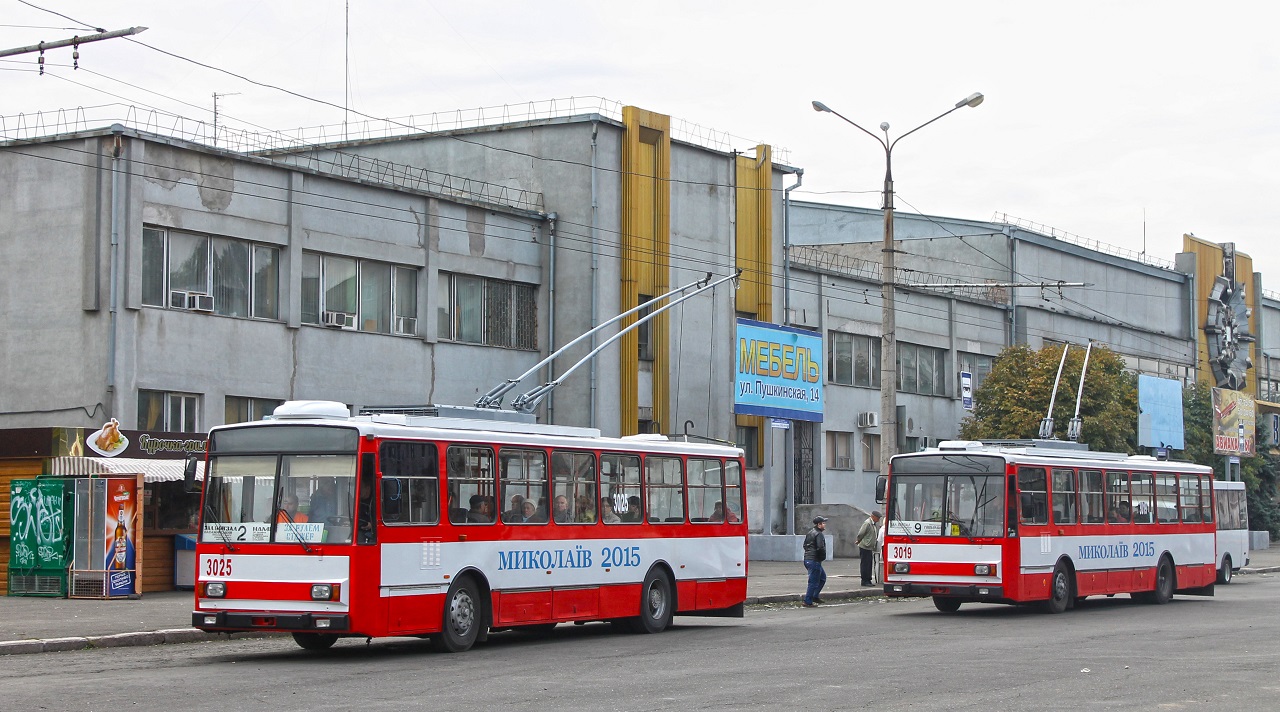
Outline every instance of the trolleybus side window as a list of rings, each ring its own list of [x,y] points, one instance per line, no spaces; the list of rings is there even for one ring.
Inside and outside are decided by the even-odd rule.
[[[1053,523],[1058,524],[1075,524],[1079,522],[1077,505],[1076,484],[1076,474],[1073,469],[1063,468],[1054,468],[1052,472],[1052,485]]]
[[[493,459],[493,451],[486,447],[456,445],[448,447],[447,454],[450,521],[454,523],[479,524],[493,523],[496,511]]]
[[[1107,519],[1109,523],[1130,523],[1132,519],[1131,514],[1131,495],[1129,489],[1129,472],[1106,472],[1107,490]]]
[[[1214,510],[1212,502],[1212,481],[1211,477],[1200,477],[1200,510],[1205,522],[1214,522]]]
[[[1079,474],[1081,511],[1082,521],[1087,524],[1099,524],[1105,522],[1104,487],[1103,472],[1096,470],[1081,470]]]
[[[1177,498],[1177,489],[1176,476],[1172,474],[1162,474],[1155,479],[1156,498],[1156,515],[1158,523],[1178,523]]]
[[[491,506],[493,520],[500,519],[507,524],[545,524],[547,520],[548,495],[547,482],[546,453],[542,450],[509,448],[503,448],[498,455],[500,494]],[[480,519],[475,513],[470,512],[467,519]],[[505,502],[506,509],[502,510]]]
[[[598,498],[596,494],[596,471],[594,454],[589,452],[556,451],[552,455],[552,490],[551,519],[560,524],[592,524],[597,518]]]
[[[683,483],[681,459],[672,457],[647,456],[645,460],[647,485],[648,521],[652,523],[679,523],[684,521]]]
[[[691,522],[700,522],[720,523],[726,521],[724,501],[723,474],[720,460],[690,458],[688,462],[687,481],[689,518]]]
[[[1140,524],[1149,524],[1154,522],[1154,481],[1152,473],[1142,472],[1133,472],[1131,476],[1132,509],[1133,521]]]
[[[1023,467],[1018,469],[1018,486],[1020,493],[1019,502],[1020,506],[1019,523],[1024,524],[1048,524],[1047,479],[1045,469],[1040,467]]]
[[[601,506],[600,517],[606,524],[619,523],[630,524],[642,521],[640,470],[640,458],[636,456],[613,454],[606,454],[601,457],[600,471],[601,479]]]
[[[741,468],[738,460],[725,461],[725,501],[726,520],[730,523],[737,523],[742,521],[742,492]]]
[[[438,522],[439,513],[438,498],[438,450],[434,444],[429,443],[398,441],[382,442],[379,455],[381,474],[382,520],[389,524],[434,524]]]
[[[1201,483],[1199,477],[1194,474],[1178,474],[1179,505],[1183,522],[1198,522],[1202,521],[1200,505],[1200,491]]]

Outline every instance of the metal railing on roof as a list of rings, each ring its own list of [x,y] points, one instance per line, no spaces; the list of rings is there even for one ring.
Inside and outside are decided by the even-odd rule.
[[[300,127],[286,130],[253,130],[236,128],[225,121],[219,124],[123,104],[110,104],[0,117],[0,140],[18,140],[49,137],[119,123],[138,129],[241,152],[292,151],[343,142],[376,140],[413,135],[594,114],[617,121],[622,121],[623,102],[589,96],[546,100],[350,122]],[[671,121],[671,138],[714,150],[749,152],[763,142],[749,139],[673,117]],[[772,146],[774,161],[785,163],[790,160],[788,148]]]
[[[882,264],[872,260],[841,254],[819,246],[792,244],[790,248],[790,259],[792,263],[831,273],[873,282],[882,282]],[[949,293],[978,300],[1000,303],[1008,302],[1007,289],[995,282],[989,287],[976,287],[952,278],[900,266],[895,270],[896,284],[905,286],[926,288],[935,293]]]
[[[1009,225],[1074,244],[1100,253],[1107,254],[1170,270],[1176,269],[1172,261],[1154,257],[1144,252],[1139,252],[1115,246],[1096,240],[1087,238],[1040,223],[1016,217],[997,211],[992,218],[993,222]]]

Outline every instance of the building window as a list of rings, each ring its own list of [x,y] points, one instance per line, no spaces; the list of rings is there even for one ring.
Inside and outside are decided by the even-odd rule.
[[[898,391],[928,395],[946,395],[947,350],[906,343],[900,343],[898,357]]]
[[[535,289],[533,285],[441,272],[439,278],[438,337],[444,340],[530,350],[537,349]]]
[[[638,324],[637,328],[638,358],[643,361],[652,361],[654,357],[652,345],[652,330],[653,320]],[[641,306],[653,300],[650,295],[639,295],[638,299]],[[648,306],[637,313],[637,319],[644,318],[652,312]]]
[[[834,469],[854,469],[852,444],[854,437],[854,433],[848,432],[828,431],[827,435],[828,447],[828,467]]]
[[[177,432],[200,432],[199,413],[199,404],[200,398],[197,394],[141,390],[139,394],[138,409],[138,430]]]
[[[864,434],[861,436],[862,464],[862,470],[867,472],[880,471],[880,436],[876,434]]]
[[[143,250],[142,299],[144,305],[164,308],[211,312],[220,315],[246,318],[277,319],[279,294],[279,248],[247,241],[153,228],[143,228]]]
[[[745,466],[749,468],[754,468],[759,466],[757,453],[758,443],[758,428],[754,426],[737,425],[736,430],[736,443],[738,447],[742,448],[744,452]]]
[[[225,403],[224,423],[227,424],[258,421],[262,420],[273,412],[276,407],[282,404],[282,400],[232,396],[226,396]]]
[[[974,353],[958,352],[959,368],[960,372],[967,372],[971,374],[971,384],[974,392],[980,387],[991,370],[993,362],[993,357]]]
[[[376,333],[410,335],[417,335],[417,268],[376,261],[304,252],[302,258],[301,321],[305,323]]]
[[[881,345],[880,338],[834,331],[829,333],[828,346],[828,372],[833,383],[870,387],[880,387],[880,369]]]

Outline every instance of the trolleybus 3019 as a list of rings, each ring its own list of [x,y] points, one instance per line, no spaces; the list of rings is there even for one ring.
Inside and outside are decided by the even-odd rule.
[[[741,450],[730,446],[672,441],[660,436],[604,438],[595,430],[488,420],[399,415],[349,416],[345,405],[320,400],[282,404],[272,420],[216,427],[210,433],[200,532],[193,626],[208,631],[289,631],[303,649],[325,649],[342,636],[429,636],[437,649],[463,651],[495,630],[604,620],[640,633],[666,629],[674,614],[741,617],[746,593],[747,549]]]
[[[1060,613],[1088,596],[1123,594],[1157,604],[1167,603],[1175,592],[1211,596],[1218,566],[1216,559],[1212,469],[1199,465],[1069,448],[1072,443],[1038,441],[998,444],[954,440],[934,449],[893,457],[888,475],[884,590],[888,596],[931,596],[938,610],[954,613],[964,602],[1039,603],[1047,612]]]

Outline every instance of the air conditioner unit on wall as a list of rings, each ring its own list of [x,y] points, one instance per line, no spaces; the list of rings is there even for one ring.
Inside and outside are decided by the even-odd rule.
[[[873,428],[879,426],[879,413],[872,411],[863,412],[858,414],[858,427],[863,428]]]
[[[214,298],[209,295],[194,293],[190,293],[187,297],[187,309],[197,311],[212,312],[214,309]]]
[[[403,335],[416,335],[416,318],[412,317],[395,317],[395,329],[393,333]]]
[[[189,294],[188,292],[176,290],[170,292],[170,298],[169,307],[175,309],[187,309],[187,301]]]
[[[355,315],[347,313],[332,311],[324,311],[322,315],[322,325],[329,327],[347,329],[355,329]]]

